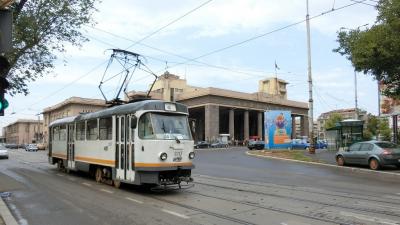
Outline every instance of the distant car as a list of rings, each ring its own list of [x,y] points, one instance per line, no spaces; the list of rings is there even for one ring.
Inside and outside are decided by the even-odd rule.
[[[18,145],[16,144],[11,143],[7,143],[6,145],[5,143],[5,147],[9,149],[17,149],[18,147]]]
[[[265,142],[263,141],[249,141],[248,146],[247,146],[249,150],[258,149],[256,150],[261,150],[265,148]]]
[[[326,142],[319,140],[317,142],[316,140],[315,147],[317,149],[326,149],[328,146]]]
[[[349,164],[368,165],[372,170],[376,170],[383,166],[388,165],[394,165],[400,168],[400,146],[396,144],[391,142],[379,141],[369,141],[365,142],[360,142],[352,144],[347,150],[343,150],[339,151],[336,155],[336,161],[339,166],[343,166]]]
[[[200,141],[196,143],[194,147],[197,149],[202,148],[208,148],[210,147],[210,143],[209,143],[206,141]]]
[[[211,144],[210,147],[213,148],[228,148],[228,144],[227,143],[223,143],[223,142],[218,141],[216,142]]]
[[[38,150],[38,146],[37,148],[36,144],[29,144],[25,146],[25,151],[37,151]]]
[[[3,158],[8,159],[9,157],[8,150],[4,145],[0,145],[0,158]]]
[[[37,146],[38,150],[45,150],[45,146],[46,147],[44,143],[38,143]]]
[[[309,149],[310,145],[311,144],[306,141],[307,140],[293,139],[291,145],[292,143],[292,149]]]

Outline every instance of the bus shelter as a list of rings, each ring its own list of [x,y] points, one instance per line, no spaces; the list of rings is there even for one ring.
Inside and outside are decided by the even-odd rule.
[[[336,122],[336,126],[331,128],[327,129],[328,142],[330,142],[330,148],[334,148],[338,150],[343,149],[348,147],[352,144],[363,140],[363,129],[364,121],[358,120],[344,120],[337,123]]]

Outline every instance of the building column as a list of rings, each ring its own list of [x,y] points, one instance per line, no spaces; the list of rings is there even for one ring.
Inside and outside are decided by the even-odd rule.
[[[233,140],[235,139],[234,132],[235,131],[234,124],[234,109],[230,109],[229,112],[229,129],[230,139]]]
[[[219,134],[219,106],[215,105],[206,105],[205,108],[205,140],[211,142],[211,141],[215,141],[218,138]]]
[[[244,112],[244,138],[245,140],[249,140],[249,112],[250,111],[246,110]]]
[[[294,139],[296,138],[297,129],[296,128],[296,116],[294,115],[291,116],[292,120],[292,133],[291,138]]]
[[[303,136],[308,136],[309,134],[309,127],[308,123],[309,119],[308,116],[304,116],[304,115],[300,117],[301,134]]]
[[[263,140],[262,134],[263,128],[263,119],[262,121],[263,112],[258,112],[257,125],[257,135],[259,136],[260,140]]]

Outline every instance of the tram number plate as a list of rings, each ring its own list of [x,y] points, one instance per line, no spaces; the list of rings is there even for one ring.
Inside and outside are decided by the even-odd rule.
[[[174,155],[173,162],[180,162],[182,159],[182,151],[174,151]]]

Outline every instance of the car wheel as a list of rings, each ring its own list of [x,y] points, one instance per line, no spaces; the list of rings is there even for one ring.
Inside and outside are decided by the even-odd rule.
[[[374,170],[378,170],[380,166],[378,160],[374,158],[372,158],[371,160],[370,158],[369,165],[370,169]]]
[[[336,162],[337,160],[337,165],[340,166],[344,166],[345,164],[345,162],[343,156],[338,156]]]

